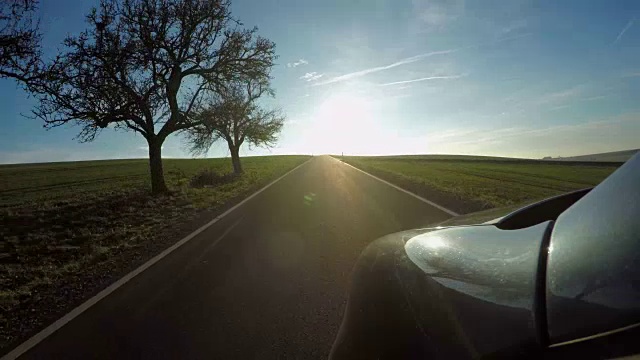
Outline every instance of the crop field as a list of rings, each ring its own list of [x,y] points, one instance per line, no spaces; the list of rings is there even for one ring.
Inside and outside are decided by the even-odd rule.
[[[231,176],[232,168],[230,159],[164,159],[164,170],[167,183],[172,193],[166,196],[154,197],[150,195],[150,184],[147,160],[142,159],[11,165],[0,165],[0,293],[0,349],[13,340],[11,327],[38,327],[20,319],[34,318],[24,314],[33,308],[46,309],[54,315],[93,289],[99,289],[101,285],[175,242],[179,225],[188,223],[204,213],[212,213],[254,191],[308,159],[306,156],[243,157],[242,162],[245,172],[241,177]],[[43,313],[40,318],[45,324],[47,314]]]
[[[148,162],[145,158],[144,159],[114,160],[8,165],[0,165],[0,207],[4,208],[16,206],[46,202],[73,202],[79,198],[119,194],[134,191],[145,191],[150,189]],[[204,170],[211,170],[220,174],[227,174],[232,172],[230,159],[164,159],[163,163],[167,185],[175,191],[189,191],[188,182],[196,174]],[[270,157],[247,157],[242,159],[246,175],[231,185],[216,189],[222,191],[245,187],[280,173],[307,158],[303,156],[272,156]]]
[[[618,163],[572,163],[485,157],[443,156],[429,156],[351,157],[336,157],[350,164],[435,201],[460,213],[466,213],[478,210],[529,202],[571,191],[594,186],[604,179],[622,164]]]

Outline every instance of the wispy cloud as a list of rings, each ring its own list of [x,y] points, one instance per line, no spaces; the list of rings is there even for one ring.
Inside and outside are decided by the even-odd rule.
[[[429,135],[429,141],[443,141],[447,140],[451,138],[461,138],[470,135],[474,135],[479,133],[479,130],[474,128],[458,128],[454,129],[451,129]]]
[[[388,98],[397,100],[412,97],[413,95],[411,94],[398,94],[396,95],[392,95],[388,97]]]
[[[503,37],[510,34],[516,33],[522,30],[527,28],[528,24],[528,23],[527,19],[520,19],[513,21],[506,25],[498,29],[497,34],[499,36]]]
[[[457,51],[457,49],[451,49],[447,50],[437,51],[426,53],[421,54],[403,59],[388,65],[380,66],[349,73],[335,77],[319,82],[313,85],[324,85],[339,82],[345,81],[361,77],[369,74],[391,69],[400,66],[418,61],[425,58],[437,55],[443,55],[451,53]]]
[[[341,75],[315,83],[314,86],[323,85],[345,81],[351,80],[357,78],[370,74],[391,69],[400,66],[416,62],[432,56],[449,54],[464,50],[477,48],[488,45],[494,45],[503,42],[518,39],[532,35],[531,33],[525,33],[516,35],[467,46],[458,48],[436,51],[425,53],[402,59],[396,62],[387,65],[370,68]]]
[[[526,32],[524,33],[523,33],[501,37],[497,38],[497,39],[469,46],[466,48],[479,48],[483,46],[492,45],[519,39],[527,37],[534,35],[534,33],[530,32]]]
[[[310,82],[315,81],[319,79],[323,76],[323,74],[319,74],[316,72],[310,72],[306,73],[302,76],[299,78],[308,82]]]
[[[458,79],[463,77],[467,75],[465,74],[461,74],[459,75],[435,76],[419,78],[415,79],[400,81],[391,82],[389,83],[379,84],[379,86],[387,86],[403,84],[426,81],[434,80],[447,79]]]
[[[580,101],[594,101],[603,99],[611,97],[614,94],[606,94],[604,95],[599,95],[587,97],[580,99]]]
[[[442,0],[438,1],[430,0],[412,0],[413,9],[413,13],[421,27],[427,30],[432,29],[438,29],[442,28],[462,15],[464,11],[464,0]]]
[[[623,36],[629,29],[633,24],[635,20],[635,18],[632,18],[625,26],[620,32],[614,41],[613,44],[615,44],[620,41],[620,40]]]
[[[572,133],[581,130],[591,130],[596,131],[601,130],[627,122],[633,122],[637,123],[640,115],[636,113],[629,113],[616,117],[575,124],[558,125],[543,128],[521,127],[516,127],[497,129],[479,129],[467,133],[457,134],[447,141],[451,144],[460,145],[474,143],[485,143],[495,141],[502,141],[508,138],[520,138],[536,136],[545,136],[557,135],[562,132]]]
[[[527,126],[471,128],[459,128],[438,133],[434,131],[427,135],[403,139],[402,144],[414,144],[413,148],[419,153],[424,153],[426,143],[430,152],[441,153],[479,154],[503,156],[528,157],[541,158],[545,156],[567,156],[610,151],[625,149],[637,148],[637,132],[640,128],[640,113],[627,113],[618,115],[592,119],[586,122],[547,126]]]
[[[502,102],[503,108],[508,109],[507,114],[514,115],[533,111],[537,112],[542,111],[556,111],[587,102],[596,101],[609,98],[615,95],[614,88],[605,88],[588,83],[584,83],[560,90],[552,91],[532,96],[521,91],[516,91],[510,96],[504,98]]]
[[[622,76],[623,77],[640,77],[640,72],[632,72],[634,73],[629,73]]]
[[[563,105],[561,103],[571,99],[573,99],[585,93],[585,85],[577,85],[570,88],[564,90],[552,92],[544,94],[537,99],[534,103],[536,105]]]
[[[298,61],[292,62],[286,64],[287,68],[294,68],[301,65],[304,65],[308,64],[308,61],[304,59],[299,59]]]

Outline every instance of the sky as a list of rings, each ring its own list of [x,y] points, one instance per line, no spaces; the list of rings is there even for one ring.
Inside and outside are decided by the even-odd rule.
[[[272,73],[276,98],[267,103],[279,105],[288,117],[277,146],[271,149],[243,147],[243,155],[343,153],[347,155],[420,154],[467,154],[533,158],[577,155],[640,148],[640,1],[540,0],[482,0],[265,0],[247,1],[233,0],[232,13],[248,27],[258,26],[259,34],[275,41],[278,58]],[[147,156],[146,140],[133,133],[106,130],[93,143],[79,143],[74,139],[80,128],[69,126],[45,131],[39,121],[27,117],[35,102],[11,80],[1,79],[0,88],[1,129],[0,134],[0,163],[63,161],[116,158],[142,158]],[[46,54],[55,54],[66,34],[76,34],[85,28],[84,16],[96,2],[73,0],[41,0],[40,16]],[[171,135],[162,149],[164,157],[192,157],[180,135]],[[222,142],[213,146],[208,157],[224,157],[230,154]]]

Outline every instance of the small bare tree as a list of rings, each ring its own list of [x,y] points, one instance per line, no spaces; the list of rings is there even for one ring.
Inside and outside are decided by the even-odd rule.
[[[38,0],[0,0],[0,78],[13,78],[26,83],[34,76],[35,70],[38,64],[40,53],[40,35],[38,29],[38,22],[33,18],[38,4]]]
[[[267,79],[275,58],[275,46],[273,42],[256,35],[257,29],[245,30],[240,28],[240,23],[230,15],[229,0],[101,0],[100,5],[87,16],[88,29],[77,36],[70,36],[65,41],[65,51],[47,65],[40,80],[29,86],[39,102],[33,114],[50,128],[71,123],[80,125],[82,129],[78,137],[80,141],[91,141],[103,129],[109,127],[137,132],[145,138],[148,144],[152,193],[162,193],[167,191],[164,178],[161,152],[163,143],[170,134],[186,130],[198,124],[193,112],[207,92],[216,92],[228,81],[243,79]]]
[[[258,104],[257,100],[264,95],[274,96],[267,79],[249,79],[244,81],[232,82],[196,112],[195,116],[198,120],[199,125],[191,128],[187,131],[192,153],[197,154],[206,154],[213,143],[220,139],[225,140],[230,151],[234,173],[239,174],[243,172],[239,154],[240,148],[246,141],[249,145],[264,147],[273,147],[284,124],[285,116],[277,109],[265,109]]]

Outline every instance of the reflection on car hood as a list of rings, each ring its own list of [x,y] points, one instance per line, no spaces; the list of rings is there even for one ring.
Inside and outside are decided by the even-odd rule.
[[[406,253],[413,263],[438,282],[450,288],[490,301],[510,306],[531,308],[535,283],[535,276],[541,242],[550,221],[530,228],[518,230],[502,230],[490,225],[452,227],[440,229],[433,228],[408,240],[405,246]]]
[[[502,230],[492,225],[465,226],[442,228],[431,228],[406,240],[405,250],[408,257],[425,275],[451,291],[447,303],[453,304],[457,319],[463,329],[473,329],[476,333],[468,337],[473,341],[484,338],[483,343],[474,344],[478,348],[484,348],[483,353],[489,353],[513,346],[536,343],[538,337],[534,307],[538,261],[543,240],[552,227],[552,221],[547,221],[525,229],[511,230]],[[490,320],[485,324],[477,324],[479,308],[486,313],[499,313],[507,314],[503,318]],[[520,329],[506,336],[505,329]],[[498,339],[489,344],[486,339],[493,336]],[[411,232],[405,232],[400,235],[406,238]],[[469,305],[473,303],[487,305],[474,305],[472,309]]]

